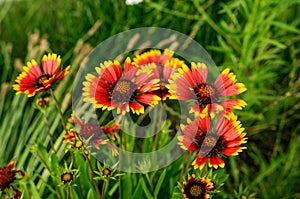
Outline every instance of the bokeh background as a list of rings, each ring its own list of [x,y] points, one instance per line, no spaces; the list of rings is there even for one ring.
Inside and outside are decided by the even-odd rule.
[[[300,0],[226,0],[222,1],[212,0],[178,0],[174,1],[154,0],[146,0],[139,4],[129,5],[120,0],[98,0],[94,1],[64,0],[6,1],[0,0],[0,6],[0,154],[0,166],[6,165],[13,158],[17,158],[17,168],[25,170],[30,179],[23,183],[28,183],[28,192],[38,192],[37,195],[46,196],[48,188],[44,183],[49,175],[35,155],[40,146],[49,144],[42,114],[31,107],[36,98],[28,98],[24,95],[16,95],[12,88],[12,84],[26,62],[33,58],[39,60],[45,52],[55,52],[62,56],[63,66],[72,65],[72,71],[57,88],[58,97],[62,102],[63,111],[67,115],[71,113],[71,103],[72,81],[80,64],[92,49],[104,40],[120,32],[139,27],[147,27],[151,26],[169,28],[190,36],[204,47],[218,66],[230,67],[237,76],[239,82],[243,82],[249,90],[241,96],[248,104],[244,111],[237,112],[248,134],[247,150],[237,157],[228,159],[228,166],[224,169],[230,174],[223,187],[224,195],[220,194],[216,198],[234,198],[234,192],[240,189],[249,193],[256,193],[256,198],[300,198],[300,160],[299,156],[300,146],[300,21]],[[53,105],[49,119],[52,131],[63,132]],[[56,134],[56,144],[62,157],[64,153],[61,136]]]

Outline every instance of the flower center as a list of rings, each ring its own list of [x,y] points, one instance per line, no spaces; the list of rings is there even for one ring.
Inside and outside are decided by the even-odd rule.
[[[129,102],[131,97],[136,89],[138,87],[134,83],[128,80],[119,80],[112,90],[112,101],[117,102]]]
[[[167,95],[169,94],[169,89],[166,87],[167,83],[165,80],[161,80],[159,87],[159,89],[155,90],[154,93],[160,97],[162,98]]]
[[[65,172],[67,173],[63,173],[61,176],[61,181],[65,184],[67,184],[73,181],[73,173],[69,172]]]
[[[112,175],[112,171],[108,168],[104,168],[102,171],[102,176],[104,177],[108,177]]]
[[[93,139],[95,139],[100,136],[101,130],[97,122],[93,121],[89,122],[81,126],[81,132],[80,130],[81,136],[85,139],[89,139],[91,136],[93,141]]]
[[[197,85],[194,89],[195,95],[196,93],[197,100],[199,104],[201,107],[205,107],[207,104],[211,104],[216,102],[218,99],[219,98],[217,90],[212,85],[204,83],[200,83],[202,84],[197,84]]]
[[[37,79],[35,83],[36,83],[35,86],[37,88],[39,88],[44,87],[44,83],[51,77],[48,75],[43,75],[41,76]]]
[[[217,139],[215,137],[211,136],[206,136],[203,142],[203,145],[209,147],[214,147],[216,145],[217,141]]]
[[[214,134],[208,133],[209,134],[204,134],[195,137],[195,141],[200,150],[201,153],[210,157],[212,157],[217,156],[219,152],[226,148],[225,144],[225,140],[221,137],[218,137],[218,136]]]
[[[202,190],[201,186],[197,185],[192,185],[190,188],[190,195],[194,197],[197,197],[201,195],[202,191]]]
[[[79,140],[75,142],[74,147],[78,149],[81,149],[83,145],[83,142]]]

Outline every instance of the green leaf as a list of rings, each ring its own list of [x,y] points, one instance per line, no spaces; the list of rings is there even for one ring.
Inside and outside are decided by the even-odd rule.
[[[154,191],[154,196],[157,197],[160,190],[162,184],[166,175],[166,168],[162,173],[160,177],[159,178]]]
[[[295,27],[279,21],[274,21],[271,23],[275,26],[287,31],[292,32],[298,34],[300,34],[300,30]]]
[[[142,185],[141,181],[141,179],[138,184],[139,185],[137,185],[132,197],[134,199],[138,199],[142,197],[142,194],[141,183]]]
[[[147,186],[143,178],[141,178],[141,185],[144,192],[147,198],[148,199],[153,199],[153,197],[150,192],[150,191]]]

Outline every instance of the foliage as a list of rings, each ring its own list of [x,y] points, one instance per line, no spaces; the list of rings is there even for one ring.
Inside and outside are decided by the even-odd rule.
[[[0,103],[0,166],[5,165],[14,158],[18,158],[16,168],[26,171],[26,178],[20,181],[20,187],[24,192],[24,198],[55,198],[59,191],[61,199],[65,197],[63,188],[55,186],[59,173],[56,167],[58,163],[70,162],[70,156],[66,153],[62,135],[63,131],[54,103],[50,104],[48,118],[57,154],[57,158],[50,154],[51,148],[47,133],[46,122],[42,112],[31,107],[37,99],[15,94],[11,87],[16,77],[25,63],[33,58],[38,59],[46,52],[55,52],[62,55],[63,66],[72,65],[71,71],[55,89],[55,93],[62,104],[62,112],[67,119],[71,114],[71,101],[72,81],[80,64],[90,51],[104,40],[117,33],[137,27],[157,26],[173,29],[190,36],[202,45],[210,54],[217,65],[224,67],[229,66],[248,89],[243,96],[248,105],[239,115],[248,134],[247,152],[243,153],[238,157],[228,159],[226,168],[219,171],[218,176],[223,178],[222,194],[215,193],[215,198],[227,198],[240,197],[242,193],[259,198],[300,198],[300,186],[299,159],[296,154],[299,150],[300,86],[300,59],[300,34],[299,0],[253,0],[205,1],[201,0],[181,1],[146,0],[140,4],[129,6],[122,1],[78,1],[74,0],[62,1],[38,0],[34,2],[30,1],[0,1],[0,86],[1,90]],[[174,188],[177,184],[181,158],[170,166],[151,173],[147,176],[143,174],[122,176],[122,183],[110,183],[105,190],[108,199],[119,195],[123,198],[152,198],[153,194],[159,198],[170,196],[174,193],[173,198],[177,198]],[[75,154],[79,171],[78,179],[82,182],[89,182],[90,177],[89,170],[81,154]],[[94,198],[95,191],[92,185],[82,183],[82,189],[74,188],[77,194]],[[96,160],[91,158],[92,164],[96,166]],[[118,193],[118,187],[122,185],[121,193]]]

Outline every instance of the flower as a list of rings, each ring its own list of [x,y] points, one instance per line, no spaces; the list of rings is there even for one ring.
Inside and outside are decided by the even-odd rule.
[[[101,173],[104,178],[108,178],[113,175],[113,171],[111,169],[106,167],[107,168],[103,168],[101,171]]]
[[[224,156],[232,156],[236,155],[244,149],[247,148],[240,145],[246,143],[246,133],[242,127],[241,123],[233,113],[226,116],[222,115],[217,119],[216,123],[215,128],[212,128],[211,119],[207,116],[203,118],[197,118],[192,121],[188,120],[188,124],[184,126],[184,125],[181,126],[183,134],[183,136],[178,136],[179,144],[185,150],[198,152],[197,156],[193,163],[194,169],[198,168],[202,169],[207,161],[209,166],[210,167],[214,167],[216,170],[219,166],[223,168],[225,164],[221,157]]]
[[[14,199],[17,199],[21,197],[22,193],[18,190],[14,188],[13,188],[12,184],[16,179],[16,174],[19,173],[20,173],[23,178],[25,175],[24,171],[20,170],[15,170],[13,169],[15,165],[15,160],[14,160],[10,162],[9,162],[7,166],[1,167],[0,168],[0,192],[1,194],[5,193],[5,190],[12,187],[14,191]]]
[[[29,62],[27,62],[27,66],[23,67],[24,71],[16,79],[17,84],[13,85],[13,89],[17,91],[17,94],[24,93],[31,97],[40,92],[51,88],[55,82],[64,77],[69,71],[70,65],[59,73],[61,60],[59,55],[49,53],[48,56],[44,55],[42,59],[42,63],[43,73],[40,67],[34,59]]]
[[[173,57],[174,52],[167,49],[163,51],[163,55],[159,50],[151,50],[140,55],[138,55],[134,58],[133,59],[135,64],[139,66],[153,63],[155,64],[153,68],[152,69],[154,76],[152,77],[159,80],[158,84],[160,88],[152,92],[159,96],[163,101],[172,95],[169,93],[169,89],[165,86],[169,83],[169,80],[173,73],[181,66],[181,65],[185,63],[181,60]]]
[[[122,67],[118,61],[107,61],[100,65],[100,67],[96,67],[97,76],[90,74],[85,75],[86,80],[83,84],[83,96],[85,96],[84,101],[87,102],[93,103],[95,108],[100,108],[110,110],[117,108],[117,114],[121,113],[124,114],[132,109],[132,112],[137,114],[144,113],[144,105],[153,105],[159,103],[160,99],[156,94],[149,93],[158,88],[155,84],[156,80],[150,77],[152,76],[151,71],[147,70],[141,71],[131,62],[130,58],[127,58],[124,64],[124,73],[122,73]]]
[[[69,184],[73,181],[74,177],[74,174],[71,172],[66,172],[62,174],[61,174],[60,178],[62,183],[63,182],[65,184]]]
[[[117,125],[108,126],[100,127],[97,121],[93,120],[89,122],[86,123],[85,120],[81,120],[76,116],[74,115],[74,122],[80,126],[80,131],[79,135],[84,139],[87,140],[87,143],[92,143],[96,149],[100,149],[99,145],[106,145],[111,151],[113,156],[117,156],[119,154],[118,151],[111,143],[107,138],[106,134],[110,134],[113,140],[114,137],[115,139],[115,135],[113,131],[113,130],[117,130]],[[101,130],[105,128],[105,131]]]
[[[181,191],[185,199],[206,199],[210,198],[210,195],[207,193],[210,191],[214,190],[215,188],[213,181],[209,178],[205,178],[203,177],[198,180],[197,181],[194,174],[191,176],[189,176],[188,181],[189,182],[183,182],[183,187]]]
[[[203,118],[208,114],[213,118],[217,112],[221,111],[225,114],[230,113],[232,109],[241,109],[246,106],[246,102],[240,99],[232,99],[226,100],[225,97],[237,95],[247,90],[244,84],[240,83],[236,83],[237,80],[235,75],[227,68],[218,76],[213,84],[207,82],[207,78],[208,72],[207,66],[203,63],[195,63],[191,62],[191,69],[184,65],[178,69],[178,73],[175,73],[170,81],[170,85],[168,85],[170,92],[173,96],[173,98],[181,100],[196,100],[197,103],[192,105],[192,111],[194,111]]]
[[[116,137],[115,131],[120,130],[120,128],[118,124],[115,123],[109,126],[101,126],[101,128],[104,133],[105,134],[109,134],[111,137],[113,141],[114,139],[115,141]]]
[[[66,139],[62,142],[67,143],[73,143],[73,144],[75,143],[77,139],[76,138],[78,137],[78,133],[73,130],[74,129],[69,129],[67,134],[65,134],[62,136]]]
[[[38,98],[36,101],[36,106],[37,108],[42,110],[48,107],[50,102],[50,101],[49,97],[40,97],[42,98]]]

